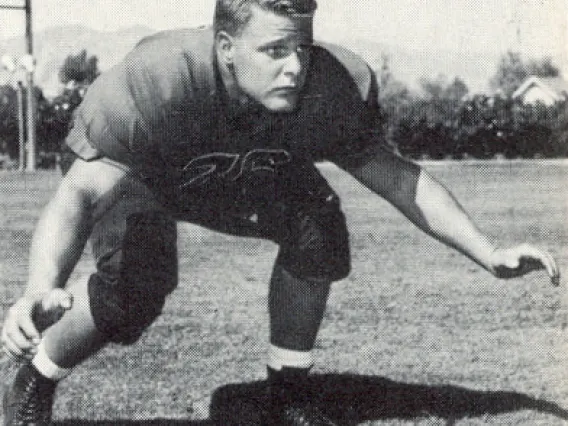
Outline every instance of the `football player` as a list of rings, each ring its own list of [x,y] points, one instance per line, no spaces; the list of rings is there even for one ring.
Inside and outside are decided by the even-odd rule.
[[[74,367],[112,341],[131,345],[160,314],[166,298],[177,285],[176,220],[184,220],[231,234],[267,238],[280,245],[269,288],[270,333],[267,389],[271,402],[265,424],[335,424],[312,406],[302,384],[313,364],[312,352],[332,282],[345,278],[351,269],[348,233],[339,198],[313,164],[324,159],[333,162],[399,209],[410,221],[435,238],[460,251],[494,275],[507,278],[544,268],[555,282],[559,279],[557,265],[549,253],[527,244],[500,249],[476,227],[452,195],[423,169],[382,147],[377,82],[369,66],[347,49],[313,42],[314,0],[217,0],[213,29],[178,30],[159,33],[141,41],[120,63],[101,75],[91,86],[76,113],[61,166],[65,177],[41,216],[31,243],[29,278],[24,294],[7,312],[2,333],[3,349],[13,358],[26,360],[5,396],[5,425],[48,424],[56,386]],[[32,320],[32,310],[46,294],[62,287],[74,298],[62,318],[40,335]],[[68,278],[88,241],[98,266],[88,280],[68,283]]]

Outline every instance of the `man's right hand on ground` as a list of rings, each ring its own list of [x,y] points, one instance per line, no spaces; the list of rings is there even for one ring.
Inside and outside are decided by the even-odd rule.
[[[51,325],[59,320],[66,310],[70,309],[72,305],[72,296],[67,292],[61,289],[55,289],[46,294],[33,297],[23,296],[8,310],[3,327],[1,338],[4,351],[12,360],[31,360],[37,351],[37,346],[41,340],[41,332]]]

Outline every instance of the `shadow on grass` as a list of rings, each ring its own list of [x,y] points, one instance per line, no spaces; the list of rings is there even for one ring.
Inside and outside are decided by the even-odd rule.
[[[215,424],[210,421],[196,421],[172,419],[160,419],[136,421],[134,420],[106,420],[94,421],[70,419],[71,420],[57,421],[53,422],[51,426],[171,426],[212,426]]]
[[[568,420],[568,411],[553,403],[536,399],[520,393],[501,391],[477,391],[461,387],[448,385],[438,386],[402,383],[379,377],[343,374],[313,375],[308,385],[313,392],[319,396],[314,400],[320,410],[341,425],[356,425],[366,421],[396,419],[410,420],[420,418],[436,417],[446,419],[449,425],[462,418],[509,413],[524,410],[531,410]],[[260,424],[253,421],[255,416],[250,414],[251,408],[266,406],[267,402],[261,398],[263,382],[255,382],[246,384],[232,384],[221,387],[213,395],[211,406],[211,418],[218,424],[226,425],[247,424]]]
[[[318,408],[337,423],[344,426],[355,425],[366,421],[395,419],[404,420],[433,417],[445,419],[449,425],[460,419],[510,413],[525,410],[530,410],[568,420],[568,411],[554,403],[533,398],[521,393],[506,391],[478,391],[451,385],[440,386],[402,383],[380,377],[344,374],[313,375],[307,386],[317,396],[313,399]],[[216,390],[212,396],[210,409],[211,420],[199,421],[168,420],[126,421],[94,421],[70,420],[55,422],[54,426],[66,426],[111,425],[115,426],[218,425],[261,425],[261,412],[268,404],[265,395],[265,382],[256,382],[225,385]]]

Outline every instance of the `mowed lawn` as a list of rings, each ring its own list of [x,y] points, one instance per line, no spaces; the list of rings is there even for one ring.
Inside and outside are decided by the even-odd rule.
[[[351,232],[353,271],[348,278],[335,284],[317,344],[313,386],[321,390],[318,404],[341,424],[388,425],[470,425],[489,424],[568,425],[568,356],[566,279],[560,288],[553,288],[543,272],[508,281],[498,281],[475,264],[418,231],[394,209],[333,167],[325,166],[324,172],[342,197]],[[171,296],[163,314],[138,343],[130,347],[111,346],[76,369],[73,375],[60,385],[55,408],[56,425],[207,425],[213,415],[222,424],[255,424],[257,409],[266,403],[262,395],[268,333],[266,306],[267,286],[277,247],[270,242],[219,235],[187,224],[179,224],[180,286]],[[568,163],[559,162],[425,163],[425,167],[450,188],[482,229],[504,244],[527,240],[552,251],[568,277]],[[21,293],[25,282],[31,231],[40,211],[60,180],[56,173],[21,174],[0,172],[0,318]],[[92,263],[85,255],[73,277],[80,280],[88,276]],[[13,374],[13,365],[3,362],[0,371],[5,381]]]

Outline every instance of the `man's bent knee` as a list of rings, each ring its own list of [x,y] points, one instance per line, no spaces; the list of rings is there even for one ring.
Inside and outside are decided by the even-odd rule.
[[[126,229],[120,250],[99,261],[98,272],[91,276],[89,282],[89,295],[92,316],[98,330],[108,336],[110,341],[126,344],[130,344],[136,341],[147,327],[160,315],[166,298],[177,287],[178,271],[175,223],[160,212],[149,212],[142,214],[135,214],[128,217]]]
[[[105,335],[109,341],[128,345],[136,342],[149,325],[160,315],[165,301],[165,297],[158,300],[149,301],[131,300],[116,290],[115,286],[101,279],[100,275],[94,273],[89,279],[89,294],[91,314],[97,330]]]
[[[290,223],[288,234],[289,238],[284,240],[276,262],[294,276],[309,281],[327,283],[343,279],[351,272],[351,260],[348,234],[345,217],[338,204],[334,203],[325,208],[313,211],[299,211]]]

